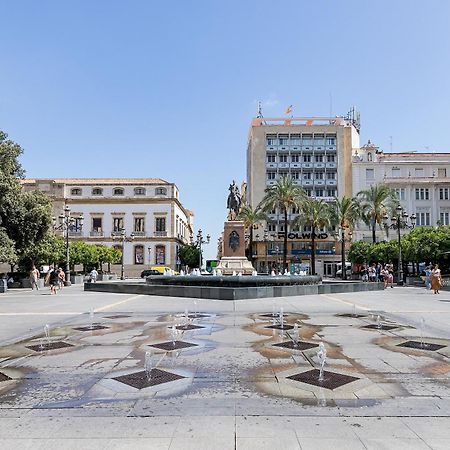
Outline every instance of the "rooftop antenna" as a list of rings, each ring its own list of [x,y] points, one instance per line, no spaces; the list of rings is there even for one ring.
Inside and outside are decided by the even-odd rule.
[[[258,118],[263,118],[262,108],[262,104],[260,100],[258,103],[257,119]]]

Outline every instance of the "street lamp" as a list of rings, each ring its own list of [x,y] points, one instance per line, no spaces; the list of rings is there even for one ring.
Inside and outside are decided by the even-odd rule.
[[[115,235],[113,235],[113,239],[116,239],[121,241],[121,250],[122,254],[121,263],[121,275],[120,279],[123,280],[125,279],[124,274],[124,254],[125,242],[130,242],[134,240],[134,233],[132,233],[128,236],[126,236],[126,234],[125,229],[119,229],[119,234]]]
[[[202,231],[203,230],[199,229],[195,240],[194,242],[192,237],[192,243],[198,247],[199,249],[199,269],[201,272],[202,262],[202,244],[209,244],[210,242],[210,235],[208,234],[207,233],[206,240],[203,238]]]
[[[386,213],[383,217],[383,222],[386,229],[397,229],[398,245],[398,276],[397,285],[402,286],[403,284],[403,269],[401,239],[401,229],[413,229],[416,224],[416,216],[414,213],[410,215],[405,211],[400,204],[395,208],[395,213],[391,219],[391,223],[389,226],[388,223],[389,217]],[[408,223],[408,218],[411,223]]]
[[[62,231],[65,239],[66,247],[66,259],[65,282],[64,281],[65,286],[71,286],[70,277],[70,262],[69,239],[69,234],[71,230],[77,232],[82,230],[83,224],[83,217],[81,216],[77,218],[71,217],[71,210],[69,206],[65,205],[62,213],[58,217],[58,221],[56,217],[52,217],[53,229]]]
[[[352,239],[353,232],[349,229],[348,234],[347,232],[348,238],[346,238],[346,230],[348,227],[344,225],[343,225],[339,227],[338,233],[338,237],[341,242],[341,264],[342,276],[342,280],[346,280],[347,279],[346,268],[345,245],[346,241],[350,242]]]

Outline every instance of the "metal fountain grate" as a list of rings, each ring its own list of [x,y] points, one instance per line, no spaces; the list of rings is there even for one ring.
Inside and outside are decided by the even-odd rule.
[[[148,346],[153,347],[167,351],[169,351],[187,348],[197,346],[199,345],[195,344],[194,344],[182,341],[172,341],[168,342],[165,342],[156,344],[152,344]]]
[[[338,317],[351,318],[363,318],[368,316],[364,314],[358,314],[344,313],[343,314],[339,314],[335,315]]]
[[[159,369],[151,369],[151,377],[149,378],[146,371],[142,371],[129,374],[113,378],[115,380],[122,383],[130,386],[137,389],[141,389],[157,385],[174,381],[185,378],[185,377],[169,372],[164,371]]]
[[[90,326],[78,327],[74,328],[75,330],[82,331],[92,331],[104,329],[108,329],[110,327],[99,325],[93,325],[92,327]]]
[[[273,345],[273,346],[278,347],[288,348],[289,349],[302,351],[311,349],[312,348],[318,347],[318,344],[316,344],[300,341],[296,344],[295,345],[293,341],[288,341],[280,343],[274,344]]]
[[[1,371],[0,374],[0,382],[12,380],[13,379],[3,373]]]
[[[186,331],[188,330],[201,329],[205,327],[190,324],[186,325],[180,325],[176,326],[176,329],[179,330]]]
[[[30,349],[36,352],[41,352],[45,351],[58,349],[70,347],[73,347],[73,345],[61,341],[57,341],[57,342],[44,343],[42,344],[26,346],[26,348]]]
[[[276,318],[280,317],[280,313],[265,313],[267,314],[262,314],[260,315],[261,317]],[[283,317],[286,317],[290,314],[287,314],[283,313]]]
[[[266,328],[271,329],[288,330],[295,328],[293,326],[288,324],[284,324],[283,326],[280,324],[276,324],[278,325],[273,325],[265,327]]]
[[[105,316],[106,319],[113,319],[128,318],[132,316],[128,315],[125,315],[117,314],[119,315]]]
[[[397,325],[387,325],[383,324],[380,326],[379,326],[376,324],[370,324],[372,325],[368,325],[361,327],[364,329],[368,329],[383,330],[387,331],[398,328],[400,327]]]
[[[397,345],[397,346],[429,351],[437,351],[447,346],[445,345],[444,345],[429,343],[424,342],[422,343],[418,341],[407,341],[402,343]]]
[[[320,369],[312,369],[312,370],[305,372],[286,377],[293,380],[328,389],[333,390],[340,387],[357,380],[359,380],[359,378],[347,375],[335,373],[334,372],[324,371],[324,380],[319,382],[319,377]]]
[[[188,317],[191,318],[195,319],[198,318],[204,318],[211,317],[210,315],[201,313],[195,313],[191,314],[188,314]]]

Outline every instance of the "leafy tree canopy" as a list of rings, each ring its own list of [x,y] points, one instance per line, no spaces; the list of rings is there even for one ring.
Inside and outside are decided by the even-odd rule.
[[[179,254],[180,260],[182,265],[188,266],[191,268],[199,268],[200,253],[200,249],[195,245],[191,244],[182,246],[179,250]]]

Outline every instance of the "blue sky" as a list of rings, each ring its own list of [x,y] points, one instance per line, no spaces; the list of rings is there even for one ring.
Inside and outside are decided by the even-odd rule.
[[[369,139],[389,151],[391,135],[394,150],[450,151],[448,126],[450,103],[450,2],[445,0],[307,1],[228,0],[122,1],[0,1],[0,127],[24,147],[23,165],[29,177],[161,177],[179,185],[182,202],[194,211],[196,225],[213,236],[214,244],[207,246],[206,257],[215,256],[215,243],[223,225],[228,184],[233,178],[240,182],[245,178],[245,156],[248,127],[261,99],[265,116],[279,116],[290,103],[296,115],[325,115],[329,113],[331,92],[333,114],[345,114],[353,104],[362,112],[361,141]]]

